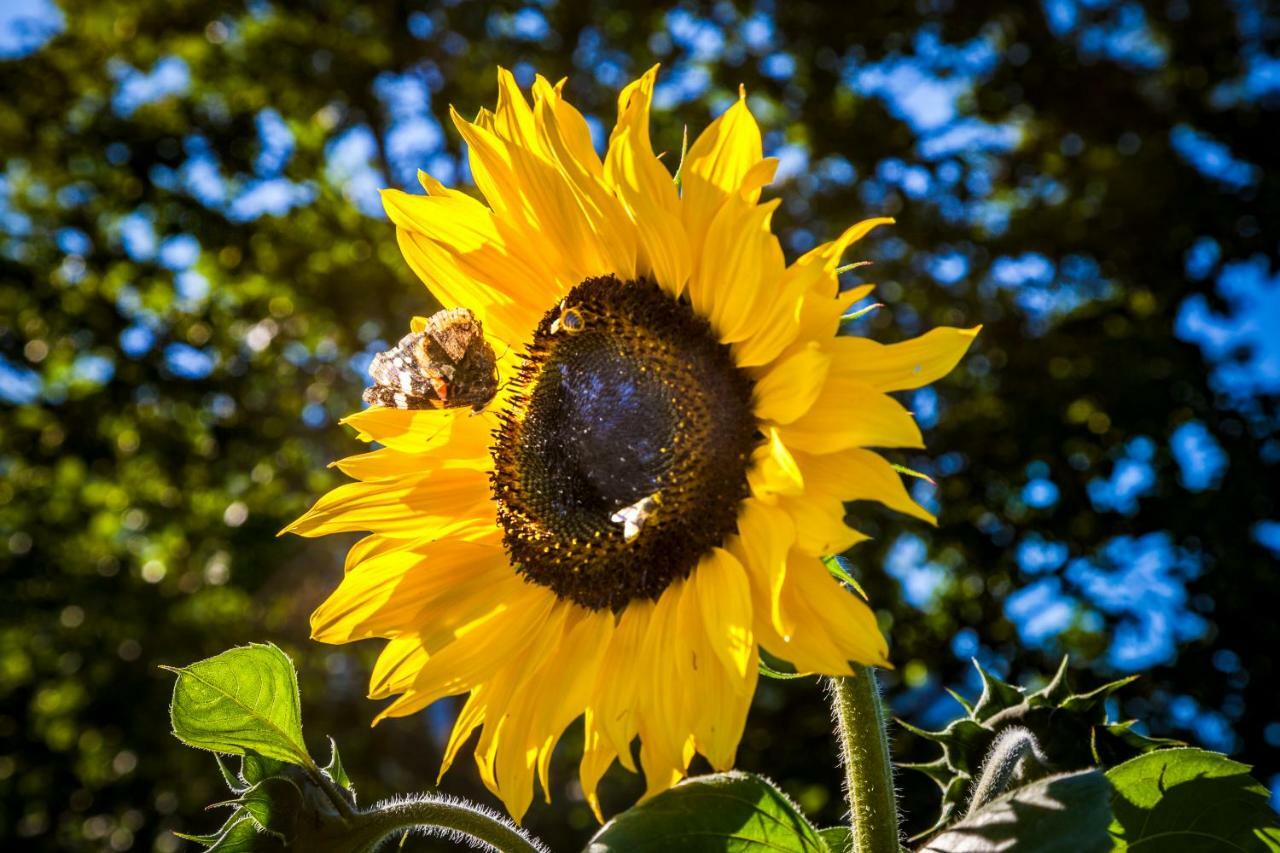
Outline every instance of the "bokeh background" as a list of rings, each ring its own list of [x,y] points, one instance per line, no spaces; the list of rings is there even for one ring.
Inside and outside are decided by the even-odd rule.
[[[171,831],[206,832],[220,821],[202,807],[225,797],[211,757],[181,747],[167,732],[166,704],[173,679],[156,664],[183,664],[250,640],[281,643],[302,669],[306,732],[317,755],[334,734],[364,800],[432,784],[455,703],[372,729],[364,687],[377,644],[332,649],[308,641],[307,614],[337,582],[347,540],[276,539],[276,532],[339,479],[325,464],[359,446],[337,419],[358,407],[368,359],[436,306],[399,257],[377,188],[416,188],[415,169],[466,186],[469,174],[446,107],[470,114],[495,99],[495,65],[561,78],[603,142],[623,83],[661,61],[654,146],[678,154],[683,125],[697,131],[745,86],[778,169],[783,244],[798,254],[857,218],[891,213],[899,224],[859,245],[884,305],[855,330],[889,342],[938,324],[986,324],[975,350],[949,379],[908,396],[931,448],[896,460],[935,476],[915,494],[942,514],[938,529],[854,504],[851,519],[877,537],[849,555],[891,635],[897,670],[885,678],[895,714],[936,727],[960,712],[944,688],[975,694],[974,657],[1006,677],[1034,683],[1070,652],[1081,684],[1141,672],[1114,712],[1143,719],[1146,730],[1231,753],[1280,788],[1280,708],[1277,701],[1280,396],[1280,15],[1255,0],[1098,0],[661,4],[623,0],[538,0],[521,3],[2,0],[0,16],[0,834],[27,849],[177,850]],[[843,813],[827,710],[817,683],[762,681],[739,764],[770,775],[825,825]],[[553,805],[536,804],[526,823],[557,849],[576,849],[595,826],[575,784],[576,727],[557,754]],[[901,775],[910,830],[931,824],[937,793],[923,775]],[[602,793],[612,811],[636,796],[636,778],[615,770]],[[443,787],[494,804],[463,759]],[[903,760],[930,757],[928,745],[899,730],[894,749]]]

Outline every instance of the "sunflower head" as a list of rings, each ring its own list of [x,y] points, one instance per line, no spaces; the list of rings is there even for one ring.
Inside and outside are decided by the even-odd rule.
[[[759,435],[751,409],[752,379],[735,365],[729,348],[717,340],[708,322],[647,278],[627,283],[608,275],[584,280],[544,316],[534,331],[494,442],[493,492],[504,543],[517,572],[586,608],[620,610],[637,597],[656,600],[673,580],[686,578],[703,556],[735,532],[739,505],[748,495],[747,468]]]
[[[820,560],[865,538],[846,524],[846,502],[869,498],[931,522],[932,516],[912,501],[893,467],[871,448],[921,447],[920,430],[890,392],[921,387],[950,371],[977,330],[941,329],[891,347],[838,334],[845,313],[872,288],[840,289],[837,275],[847,248],[886,219],[862,222],[787,265],[770,222],[778,201],[759,201],[777,163],[762,156],[761,135],[743,96],[701,134],[686,153],[679,188],[650,145],[649,114],[656,68],[619,94],[618,119],[603,159],[595,152],[586,122],[554,85],[538,77],[529,101],[508,72],[500,70],[498,106],[469,122],[454,113],[483,202],[422,175],[426,196],[387,191],[383,197],[406,260],[442,304],[470,310],[500,353],[497,390],[482,416],[451,407],[376,405],[346,420],[379,449],[337,463],[355,481],[331,491],[289,528],[306,536],[355,530],[369,533],[350,551],[343,583],[313,616],[313,636],[331,643],[378,636],[389,640],[372,675],[371,696],[395,698],[378,717],[404,716],[448,695],[468,695],[445,752],[442,774],[476,728],[480,776],[518,819],[530,805],[536,778],[549,797],[550,752],[570,722],[586,717],[580,782],[598,816],[597,784],[613,761],[645,774],[648,796],[680,780],[698,751],[717,769],[730,768],[756,683],[760,647],[806,672],[848,674],[852,664],[885,664],[888,649],[867,603],[831,577]]]

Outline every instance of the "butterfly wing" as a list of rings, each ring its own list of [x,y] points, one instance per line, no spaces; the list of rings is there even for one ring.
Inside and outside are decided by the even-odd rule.
[[[408,334],[392,349],[375,355],[368,369],[374,385],[366,389],[363,396],[367,403],[405,409],[441,408],[446,404],[448,380],[427,356],[427,335],[423,333]],[[439,392],[443,387],[445,394]]]

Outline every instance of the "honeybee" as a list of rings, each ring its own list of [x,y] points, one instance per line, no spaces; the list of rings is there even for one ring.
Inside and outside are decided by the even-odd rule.
[[[610,518],[611,522],[623,525],[624,541],[629,542],[636,538],[645,524],[657,511],[660,501],[659,493],[656,492],[614,512]]]
[[[478,413],[492,400],[499,386],[495,352],[485,338],[481,321],[467,308],[454,308],[439,311],[424,321],[419,320],[414,324],[422,326],[401,339],[396,346],[375,356],[368,371],[375,384],[364,391],[365,402],[403,409],[458,408],[469,406]]]

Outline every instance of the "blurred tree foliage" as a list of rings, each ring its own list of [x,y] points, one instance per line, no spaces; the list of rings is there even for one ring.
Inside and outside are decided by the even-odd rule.
[[[902,457],[941,483],[916,493],[942,507],[938,530],[853,505],[853,520],[878,538],[849,555],[893,638],[890,696],[902,717],[933,724],[959,712],[942,687],[973,692],[970,655],[1017,680],[1048,671],[1063,650],[1102,673],[1146,671],[1124,707],[1152,730],[1228,751],[1256,765],[1264,782],[1280,771],[1280,722],[1275,701],[1277,562],[1277,395],[1280,391],[1279,169],[1280,21],[1260,3],[1112,2],[725,3],[674,7],[580,0],[536,4],[70,1],[42,10],[47,31],[6,11],[0,90],[0,606],[0,835],[43,848],[177,849],[171,830],[208,831],[218,819],[198,812],[221,784],[210,760],[173,742],[162,719],[171,682],[155,665],[187,663],[249,640],[280,642],[301,665],[313,739],[337,733],[363,800],[431,783],[452,707],[367,730],[374,708],[362,696],[374,646],[330,650],[307,641],[307,613],[336,583],[346,542],[276,539],[273,534],[337,480],[325,464],[358,446],[336,420],[357,407],[368,356],[436,306],[401,261],[373,190],[413,182],[414,168],[466,183],[446,105],[471,113],[494,98],[494,65],[570,79],[568,93],[607,133],[618,87],[657,60],[665,64],[655,131],[658,147],[678,151],[682,123],[696,131],[745,84],[780,169],[784,242],[798,252],[857,217],[892,213],[900,224],[865,244],[884,305],[856,330],[888,341],[936,324],[986,324],[977,350],[939,389],[911,397],[936,456]],[[827,711],[814,683],[763,683],[739,756],[742,767],[770,774],[825,825],[842,812]],[[577,745],[568,737],[559,757],[554,804],[534,807],[527,824],[557,849],[574,849],[594,825],[568,766]],[[910,830],[932,821],[931,782],[904,775]],[[639,791],[621,772],[605,781],[605,803],[619,809]],[[445,788],[488,801],[472,769],[462,761]],[[900,758],[929,757],[927,745],[902,736]]]

